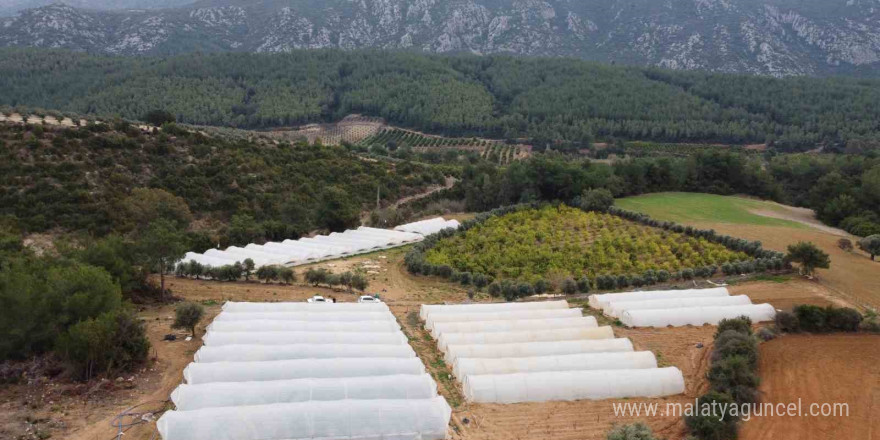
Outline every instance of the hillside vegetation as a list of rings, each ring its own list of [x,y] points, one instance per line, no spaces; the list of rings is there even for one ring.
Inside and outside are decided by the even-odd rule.
[[[246,243],[252,240],[293,238],[317,228],[338,230],[358,223],[361,210],[375,205],[377,187],[381,188],[382,199],[386,204],[444,181],[443,173],[427,165],[361,159],[344,148],[247,140],[207,136],[168,125],[160,132],[144,131],[124,123],[67,128],[32,125],[0,124],[0,216],[8,216],[24,232],[38,232],[56,228],[64,230],[83,230],[100,235],[112,232],[124,232],[130,229],[122,204],[134,189],[145,187],[161,189],[181,198],[193,213],[196,229],[211,232],[209,243],[226,242]]]
[[[319,50],[267,55],[249,54],[189,54],[184,56],[131,58],[89,55],[55,50],[0,49],[0,105],[37,107],[138,119],[151,109],[168,109],[182,122],[243,127],[269,127],[340,119],[352,112],[384,118],[393,124],[454,137],[526,138],[539,147],[562,140],[575,147],[587,146],[592,139],[621,138],[675,142],[771,143],[782,149],[813,149],[819,144],[841,148],[857,140],[876,139],[880,131],[875,121],[880,118],[880,81],[839,78],[774,78],[671,71],[602,65],[578,60],[558,59],[429,55],[401,52]]]

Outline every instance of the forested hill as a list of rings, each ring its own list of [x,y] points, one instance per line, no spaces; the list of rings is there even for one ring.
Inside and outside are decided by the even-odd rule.
[[[0,20],[0,46],[29,46],[73,49],[95,53],[135,55],[177,54],[196,51],[283,52],[295,49],[340,48],[410,49],[439,53],[461,52],[575,57],[597,61],[723,72],[754,73],[778,76],[845,74],[875,75],[880,61],[880,33],[878,0],[396,0],[201,0],[185,6],[186,0],[69,0],[62,2],[82,8],[58,4],[22,11],[16,16]],[[180,6],[154,10],[101,11],[86,8],[111,9],[115,8]],[[26,5],[46,4],[50,0],[11,0]]]
[[[771,142],[784,149],[814,149],[817,145],[838,146],[855,139],[876,140],[880,135],[880,80],[836,78],[775,78],[611,66],[571,59],[424,55],[404,52],[318,50],[276,54],[195,54],[173,57],[112,57],[53,50],[0,48],[0,105],[38,107],[138,119],[152,109],[166,109],[187,123],[244,127],[271,127],[338,119],[353,112],[382,117],[391,123],[441,134],[509,138],[529,137],[534,142],[565,140],[577,143],[613,137],[644,140],[748,143]]]

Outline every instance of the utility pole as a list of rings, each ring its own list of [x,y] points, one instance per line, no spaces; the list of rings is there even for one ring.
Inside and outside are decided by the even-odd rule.
[[[380,209],[380,187],[378,183],[377,186],[376,205],[376,207],[377,213]]]

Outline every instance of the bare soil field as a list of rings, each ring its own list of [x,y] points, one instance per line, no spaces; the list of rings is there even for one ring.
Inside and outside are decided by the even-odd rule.
[[[802,241],[811,241],[831,256],[831,269],[818,269],[817,278],[808,283],[815,285],[817,289],[824,289],[830,297],[837,297],[855,306],[861,307],[880,308],[880,262],[872,262],[867,254],[860,251],[847,252],[836,246],[840,236],[814,229],[795,229],[775,226],[727,224],[723,223],[703,223],[695,226],[714,229],[719,232],[751,240],[760,240],[766,248],[784,252],[787,246]]]
[[[795,416],[755,417],[743,424],[740,436],[741,440],[799,440],[876,439],[880,430],[880,335],[787,335],[761,345],[759,371],[762,382],[760,388],[763,402],[788,404],[800,400],[805,411],[814,403],[847,403],[850,416],[826,417]]]

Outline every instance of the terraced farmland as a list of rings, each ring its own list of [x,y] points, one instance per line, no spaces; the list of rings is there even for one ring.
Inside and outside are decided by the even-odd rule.
[[[362,140],[359,145],[368,147],[376,145],[386,147],[401,148],[406,147],[418,152],[423,152],[443,150],[463,150],[479,152],[481,157],[492,162],[503,165],[529,156],[529,148],[521,145],[509,145],[496,140],[473,138],[453,138],[434,136],[397,128],[385,128],[377,133]]]

